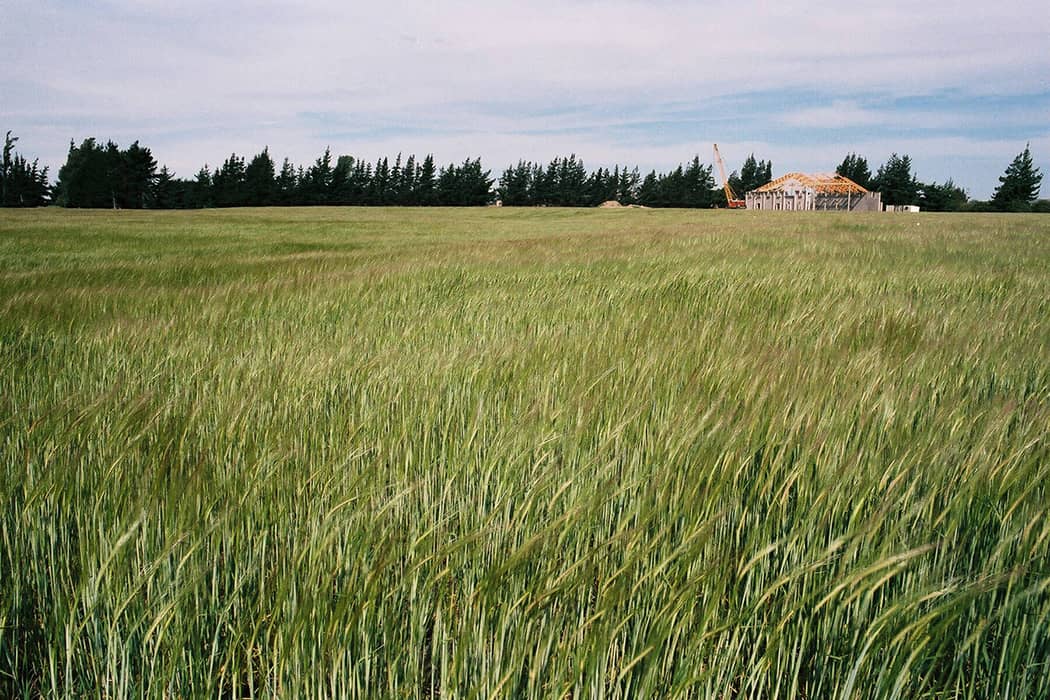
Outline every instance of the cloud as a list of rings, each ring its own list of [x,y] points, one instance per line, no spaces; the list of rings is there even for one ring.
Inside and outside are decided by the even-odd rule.
[[[291,4],[272,0],[163,3],[156,0],[14,1],[0,59],[9,68],[0,79],[0,125],[21,135],[20,146],[56,167],[63,161],[69,138],[140,139],[183,175],[222,159],[232,150],[248,154],[266,145],[298,162],[310,162],[326,144],[338,152],[431,151],[449,161],[479,155],[496,169],[519,157],[542,159],[573,150],[593,162],[624,162],[668,168],[697,151],[706,157],[711,142],[756,145],[756,155],[805,163],[833,147],[848,146],[878,159],[883,146],[912,153],[917,166],[940,174],[953,165],[978,167],[957,153],[928,153],[931,142],[980,153],[1002,165],[967,174],[977,195],[988,196],[1001,170],[1028,140],[1041,144],[1050,112],[1050,53],[1044,49],[1050,18],[1041,3],[1023,0],[989,9],[972,1],[916,5],[895,0],[875,5],[839,6],[832,12],[792,0],[777,3],[667,0],[428,2],[393,0],[379,4],[308,0]]]

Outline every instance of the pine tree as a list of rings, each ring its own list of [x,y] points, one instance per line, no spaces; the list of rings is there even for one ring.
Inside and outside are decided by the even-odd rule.
[[[635,167],[629,172],[625,166],[620,172],[620,177],[617,187],[616,199],[623,205],[630,205],[638,203],[638,193],[641,177],[637,167]]]
[[[153,185],[153,190],[151,198],[152,202],[152,208],[161,209],[166,209],[179,208],[175,196],[178,186],[172,174],[166,166],[162,166]]]
[[[212,180],[212,186],[215,206],[222,207],[234,207],[245,206],[247,202],[246,178],[246,167],[244,158],[233,153],[214,174]]]
[[[416,164],[414,155],[409,155],[405,163],[402,173],[401,182],[399,186],[399,191],[400,195],[398,203],[407,206],[417,206],[416,195]]]
[[[403,181],[402,153],[400,151],[396,157],[395,162],[390,172],[390,179],[387,197],[384,204],[391,205],[396,205],[401,204],[403,193],[402,187]]]
[[[300,183],[305,199],[304,204],[328,204],[331,192],[333,174],[331,152],[327,146],[324,152],[307,171],[304,178]]]
[[[871,173],[866,159],[854,153],[850,153],[845,157],[843,161],[836,169],[836,173],[849,179],[866,189],[871,188],[872,184]]]
[[[150,206],[156,179],[157,162],[153,157],[149,148],[142,147],[136,140],[130,147],[119,152],[117,169],[119,173],[117,177],[118,186],[117,203],[121,208],[140,209]]]
[[[533,170],[533,163],[519,160],[516,166],[507,167],[499,181],[498,196],[504,206],[528,206],[534,204],[532,200],[533,188],[532,176]]]
[[[991,200],[992,206],[999,211],[1029,211],[1033,202],[1037,199],[1043,176],[1039,169],[1035,167],[1030,151],[1030,145],[1026,144],[1025,149],[1015,157],[1004,173],[999,179],[1000,184],[996,189]]]
[[[342,155],[337,158],[335,166],[332,171],[330,199],[329,204],[347,205],[352,203],[352,179],[355,159],[348,155]]]
[[[109,148],[103,149],[94,138],[87,138],[78,147],[71,141],[66,161],[59,170],[57,186],[58,202],[61,206],[76,208],[107,208],[113,206],[112,169],[110,162]]]
[[[712,172],[712,167],[702,165],[697,154],[690,163],[685,172],[685,197],[682,202],[682,206],[694,208],[705,208],[715,205],[714,192],[715,183]],[[753,180],[757,182],[761,177],[763,165],[756,164]]]
[[[436,176],[434,159],[432,154],[428,154],[424,159],[419,171],[417,189],[416,187],[418,204],[422,206],[432,206],[435,202]]]
[[[881,192],[883,203],[891,205],[912,205],[918,203],[919,193],[919,184],[911,171],[911,161],[909,155],[899,156],[894,152],[887,162],[879,167],[871,186]]]
[[[923,210],[936,212],[951,211],[958,211],[967,203],[968,197],[965,190],[955,185],[950,178],[944,184],[931,183],[922,185],[919,203]]]
[[[190,208],[203,208],[215,206],[215,196],[213,184],[213,177],[208,165],[206,163],[197,174],[191,188],[189,189],[190,195],[186,204]]]
[[[275,186],[276,190],[275,198],[278,205],[287,206],[294,204],[297,195],[298,183],[295,167],[286,156],[283,162],[281,170],[277,177]]]
[[[246,167],[244,176],[245,202],[248,206],[269,206],[274,204],[276,184],[275,175],[275,164],[268,152],[268,147],[264,147],[263,151],[252,158]]]
[[[37,160],[29,161],[14,151],[14,143],[19,139],[7,131],[0,166],[0,207],[33,207],[47,205],[50,195],[47,167],[40,168]]]
[[[638,203],[644,206],[659,206],[658,201],[659,196],[657,175],[654,169],[643,179],[638,189]]]

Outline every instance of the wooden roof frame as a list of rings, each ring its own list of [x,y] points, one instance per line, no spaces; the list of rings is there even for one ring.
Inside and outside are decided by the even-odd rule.
[[[794,172],[781,176],[753,191],[759,193],[779,191],[787,181],[795,180],[818,193],[823,194],[866,194],[867,190],[848,178],[838,174],[809,174]]]

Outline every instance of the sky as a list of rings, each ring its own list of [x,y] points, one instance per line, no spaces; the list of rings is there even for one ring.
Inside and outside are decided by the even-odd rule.
[[[472,2],[272,0],[0,0],[0,129],[19,136],[18,151],[58,171],[71,142],[93,137],[126,146],[136,139],[179,176],[192,177],[203,164],[218,165],[233,152],[249,158],[267,146],[274,158],[308,166],[325,150],[372,160],[384,155],[432,153],[440,164],[477,157],[496,175],[518,159],[544,162],[574,153],[590,168],[620,164],[664,171],[697,155],[710,164],[715,141],[732,171],[749,155],[772,160],[774,176],[792,171],[831,172],[850,151],[866,157],[873,172],[894,152],[911,156],[916,177],[926,182],[952,180],[975,198],[988,199],[1007,165],[1029,142],[1036,164],[1046,174],[1041,195],[1050,198],[1050,13],[1043,0],[848,3],[650,0]]]

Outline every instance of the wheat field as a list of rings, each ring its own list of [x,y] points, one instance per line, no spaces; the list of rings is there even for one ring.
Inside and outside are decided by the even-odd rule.
[[[0,225],[0,697],[22,698],[1047,698],[1050,687],[1050,217],[1015,215],[864,215],[664,210],[316,208],[173,212],[3,211]]]

